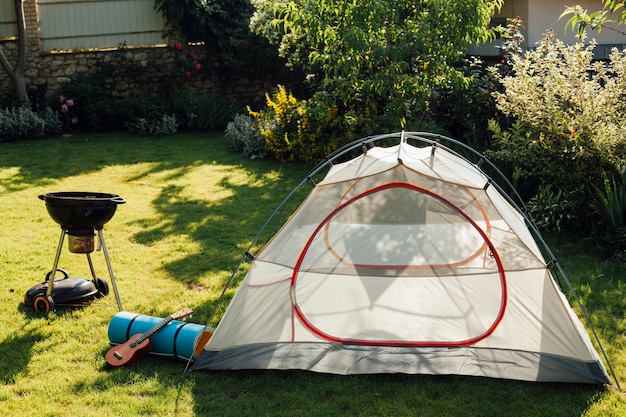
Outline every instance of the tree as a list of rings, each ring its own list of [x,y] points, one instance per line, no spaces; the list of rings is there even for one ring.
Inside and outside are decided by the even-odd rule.
[[[17,58],[15,67],[11,66],[3,51],[0,48],[0,64],[11,79],[15,90],[17,102],[21,105],[27,105],[29,101],[27,93],[24,75],[26,66],[26,27],[23,4],[25,0],[14,0],[14,6],[17,18],[18,38],[18,45]]]
[[[486,41],[493,33],[489,28],[490,20],[503,1],[475,0],[374,0],[366,1],[344,0],[251,0],[256,9],[251,21],[251,28],[278,46],[279,53],[293,66],[319,76],[319,92],[325,92],[324,102],[336,101],[340,114],[362,114],[374,111],[394,127],[408,127],[411,123],[419,124],[428,108],[428,100],[435,91],[467,85],[468,80],[455,66],[465,55],[470,45]]]
[[[624,7],[624,0],[603,0],[603,10],[593,12],[589,13],[588,9],[584,9],[579,5],[567,7],[561,15],[559,19],[565,16],[572,15],[565,25],[566,29],[569,27],[577,32],[577,37],[582,40],[585,35],[586,29],[597,30],[599,34],[604,27],[622,34],[626,36],[626,33],[613,27],[606,25],[612,23],[622,24],[626,23],[626,10]],[[608,14],[617,14],[617,21],[608,18]]]

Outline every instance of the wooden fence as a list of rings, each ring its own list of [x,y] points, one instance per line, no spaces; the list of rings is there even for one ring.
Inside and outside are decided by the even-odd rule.
[[[122,46],[151,46],[163,44],[164,18],[154,10],[154,0],[37,0],[40,46],[41,52],[116,48]],[[15,14],[13,8],[13,0],[0,0],[0,38],[16,36]]]
[[[17,31],[16,16],[14,6],[12,0],[0,0],[0,39],[13,38],[17,36]]]

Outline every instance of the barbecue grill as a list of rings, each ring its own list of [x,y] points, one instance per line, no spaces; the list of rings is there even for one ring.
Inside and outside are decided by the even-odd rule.
[[[52,269],[47,274],[44,281],[35,285],[27,291],[24,303],[33,306],[34,310],[40,312],[49,312],[57,306],[84,306],[109,293],[109,287],[106,280],[96,275],[91,255],[96,248],[103,252],[119,310],[123,310],[102,228],[114,215],[119,204],[124,204],[125,200],[117,194],[72,191],[70,192],[56,192],[39,195],[39,199],[44,201],[49,215],[62,229]],[[66,234],[68,238],[68,248],[71,253],[86,254],[92,279],[71,276],[64,270],[59,268],[59,262]]]

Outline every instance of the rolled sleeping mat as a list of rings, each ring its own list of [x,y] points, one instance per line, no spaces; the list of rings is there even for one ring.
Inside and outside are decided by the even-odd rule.
[[[190,359],[194,360],[200,353],[206,343],[212,335],[214,329],[208,326],[173,320],[151,336],[152,349],[151,354],[187,361]],[[119,312],[112,317],[108,329],[108,337],[111,345],[118,345],[126,342],[131,337],[137,334],[144,334],[166,319],[127,312]]]

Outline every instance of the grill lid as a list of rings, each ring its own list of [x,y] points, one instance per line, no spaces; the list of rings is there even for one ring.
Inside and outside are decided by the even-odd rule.
[[[116,211],[117,205],[126,203],[124,199],[116,194],[93,192],[71,191],[67,192],[55,192],[39,195],[39,199],[43,200],[46,204],[47,210],[52,219],[63,227],[68,229],[87,228],[95,228],[99,229],[111,219]]]

